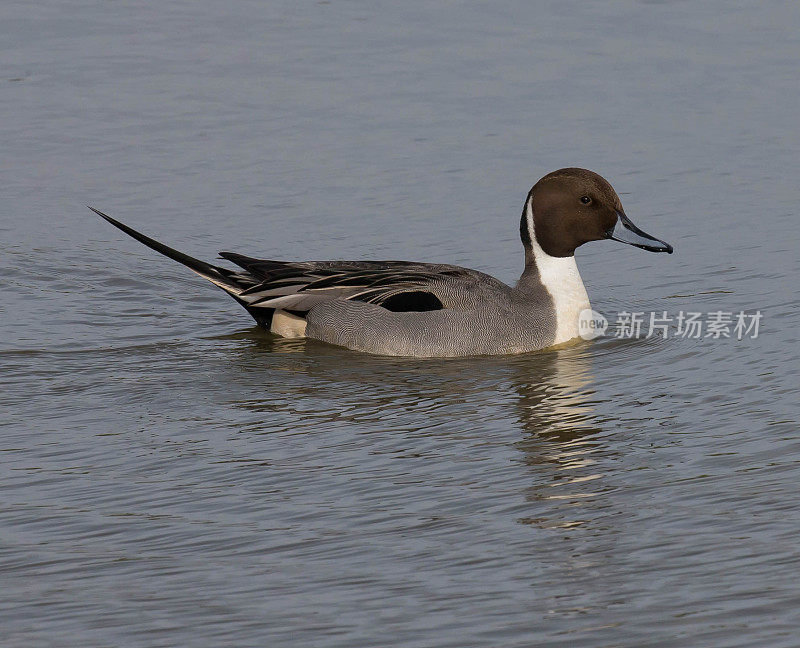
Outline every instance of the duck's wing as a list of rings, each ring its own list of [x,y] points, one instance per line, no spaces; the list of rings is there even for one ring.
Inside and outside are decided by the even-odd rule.
[[[341,299],[371,303],[396,312],[470,308],[480,296],[476,292],[507,289],[505,285],[488,275],[458,266],[398,261],[323,261],[287,262],[257,259],[223,251],[219,256],[238,265],[260,282],[239,294],[239,298],[247,300],[249,307],[280,309],[301,315],[320,303],[334,299]]]

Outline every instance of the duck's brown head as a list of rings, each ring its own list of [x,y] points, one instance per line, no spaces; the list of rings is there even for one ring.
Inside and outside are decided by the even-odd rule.
[[[577,168],[564,168],[546,175],[535,184],[529,193],[522,216],[520,228],[522,240],[528,253],[537,245],[550,257],[571,257],[577,247],[589,241],[605,239],[612,239],[651,251],[673,253],[672,246],[641,231],[625,215],[620,199],[611,185],[599,175],[589,170]]]

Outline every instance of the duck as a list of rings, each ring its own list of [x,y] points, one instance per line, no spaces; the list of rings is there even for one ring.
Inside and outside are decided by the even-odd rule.
[[[579,318],[592,307],[574,257],[577,248],[592,241],[612,240],[653,252],[673,253],[673,246],[642,231],[628,218],[612,185],[596,172],[580,168],[564,168],[546,174],[533,185],[524,202],[519,229],[524,252],[524,270],[513,287],[483,272],[450,264],[397,261],[283,261],[256,258],[233,252],[220,252],[219,257],[237,266],[235,270],[201,261],[152,239],[94,208],[90,209],[114,226],[150,248],[182,264],[227,293],[247,310],[259,326],[283,338],[309,338],[356,351],[387,356],[424,357],[452,357],[527,353],[564,345],[580,337]]]

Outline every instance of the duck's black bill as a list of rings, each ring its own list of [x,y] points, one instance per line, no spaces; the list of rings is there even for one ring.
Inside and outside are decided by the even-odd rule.
[[[617,211],[617,221],[613,227],[609,229],[606,233],[607,238],[631,245],[639,248],[654,252],[660,252],[673,253],[673,247],[667,243],[644,232],[634,225],[630,219],[621,211]]]

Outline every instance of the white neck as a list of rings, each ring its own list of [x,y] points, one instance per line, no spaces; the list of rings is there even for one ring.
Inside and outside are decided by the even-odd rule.
[[[533,254],[540,280],[553,299],[557,322],[556,335],[553,344],[560,344],[579,336],[579,316],[582,311],[590,308],[588,295],[578,270],[574,256],[564,257],[554,257],[543,251],[536,238],[530,198],[525,206],[527,226],[530,236]]]

